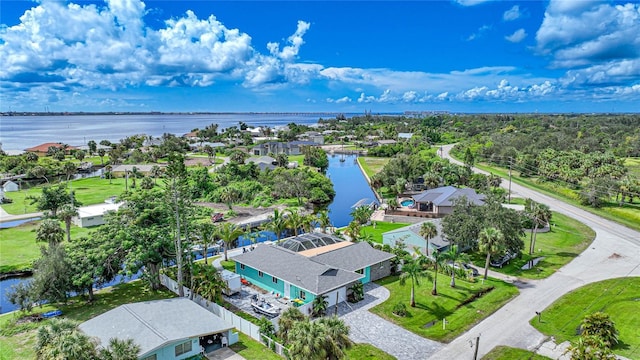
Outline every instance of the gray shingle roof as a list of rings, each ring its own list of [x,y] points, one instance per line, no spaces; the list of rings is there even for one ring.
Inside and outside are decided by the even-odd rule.
[[[346,270],[353,271],[359,270],[395,257],[395,255],[372,248],[367,242],[354,243],[355,244],[330,251],[311,257],[312,260]]]
[[[413,196],[413,199],[417,202],[426,203],[431,202],[437,206],[453,206],[454,201],[462,196],[466,196],[471,203],[478,205],[484,204],[485,195],[477,194],[474,189],[468,188],[459,189],[452,186],[447,186],[427,190],[419,194]]]
[[[275,277],[318,295],[351,283],[363,277],[363,275],[326,265],[278,246],[259,244],[254,250],[234,257],[234,261],[259,270],[264,273]]]
[[[107,346],[111,338],[131,339],[140,346],[140,357],[168,344],[193,337],[223,332],[234,328],[228,325],[220,318],[186,298],[173,298],[171,299],[134,303],[123,305],[93,318],[79,325],[80,330],[89,336],[98,338],[102,346]]]

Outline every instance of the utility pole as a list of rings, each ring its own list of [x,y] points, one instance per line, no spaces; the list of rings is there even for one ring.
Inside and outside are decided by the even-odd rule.
[[[511,197],[511,192],[512,174],[512,159],[510,156],[509,161],[509,177],[508,196],[508,202],[510,205]]]
[[[480,335],[476,337],[476,341],[474,353],[474,360],[476,360],[478,359],[478,355],[479,343]]]

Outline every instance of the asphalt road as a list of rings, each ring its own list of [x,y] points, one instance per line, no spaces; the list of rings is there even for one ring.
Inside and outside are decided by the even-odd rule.
[[[519,296],[433,355],[429,359],[473,359],[475,338],[480,336],[479,358],[496,346],[503,345],[536,351],[548,339],[529,324],[529,320],[536,316],[535,311],[541,311],[567,292],[592,282],[619,277],[640,276],[640,232],[633,230],[517,184],[512,183],[511,187],[513,195],[534,200],[548,205],[553,210],[576,219],[591,227],[596,233],[596,237],[592,244],[581,254],[553,275],[543,280],[529,280],[521,287]],[[448,155],[452,145],[443,146],[443,155],[451,161],[460,164]],[[560,357],[562,349],[551,354],[545,353],[556,358]],[[508,186],[507,182],[503,181],[502,187]],[[544,322],[544,311],[541,318]],[[478,172],[485,172],[473,169]]]

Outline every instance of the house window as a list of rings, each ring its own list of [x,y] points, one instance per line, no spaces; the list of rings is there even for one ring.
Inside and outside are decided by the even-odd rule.
[[[306,298],[306,294],[305,292],[301,290],[299,293],[299,298],[303,300],[307,299]]]
[[[360,269],[358,270],[354,271],[359,274],[364,274],[364,269]]]
[[[146,357],[141,359],[142,360],[157,360],[157,355],[155,354],[151,354],[153,355],[150,355]]]
[[[259,277],[263,277],[263,272],[262,271],[258,271],[258,273]]]
[[[240,269],[244,270],[245,269],[245,265],[244,264],[240,264]]]
[[[192,351],[192,345],[191,340],[189,340],[185,342],[177,345],[175,348],[175,356],[178,356]]]
[[[278,283],[278,279],[276,277],[272,277],[272,282],[277,284]]]

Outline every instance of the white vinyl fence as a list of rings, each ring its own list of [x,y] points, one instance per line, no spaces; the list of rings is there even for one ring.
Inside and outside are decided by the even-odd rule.
[[[193,301],[199,305],[222,319],[228,324],[236,328],[241,332],[255,340],[265,344],[268,346],[278,354],[284,357],[284,346],[281,344],[274,341],[267,337],[260,334],[260,327],[237,315],[221,306],[204,298],[198,294],[194,294],[192,302]],[[160,278],[160,282],[171,291],[178,294],[178,285],[176,281],[161,273]],[[185,297],[189,297],[191,295],[191,291],[188,287],[183,286]]]

